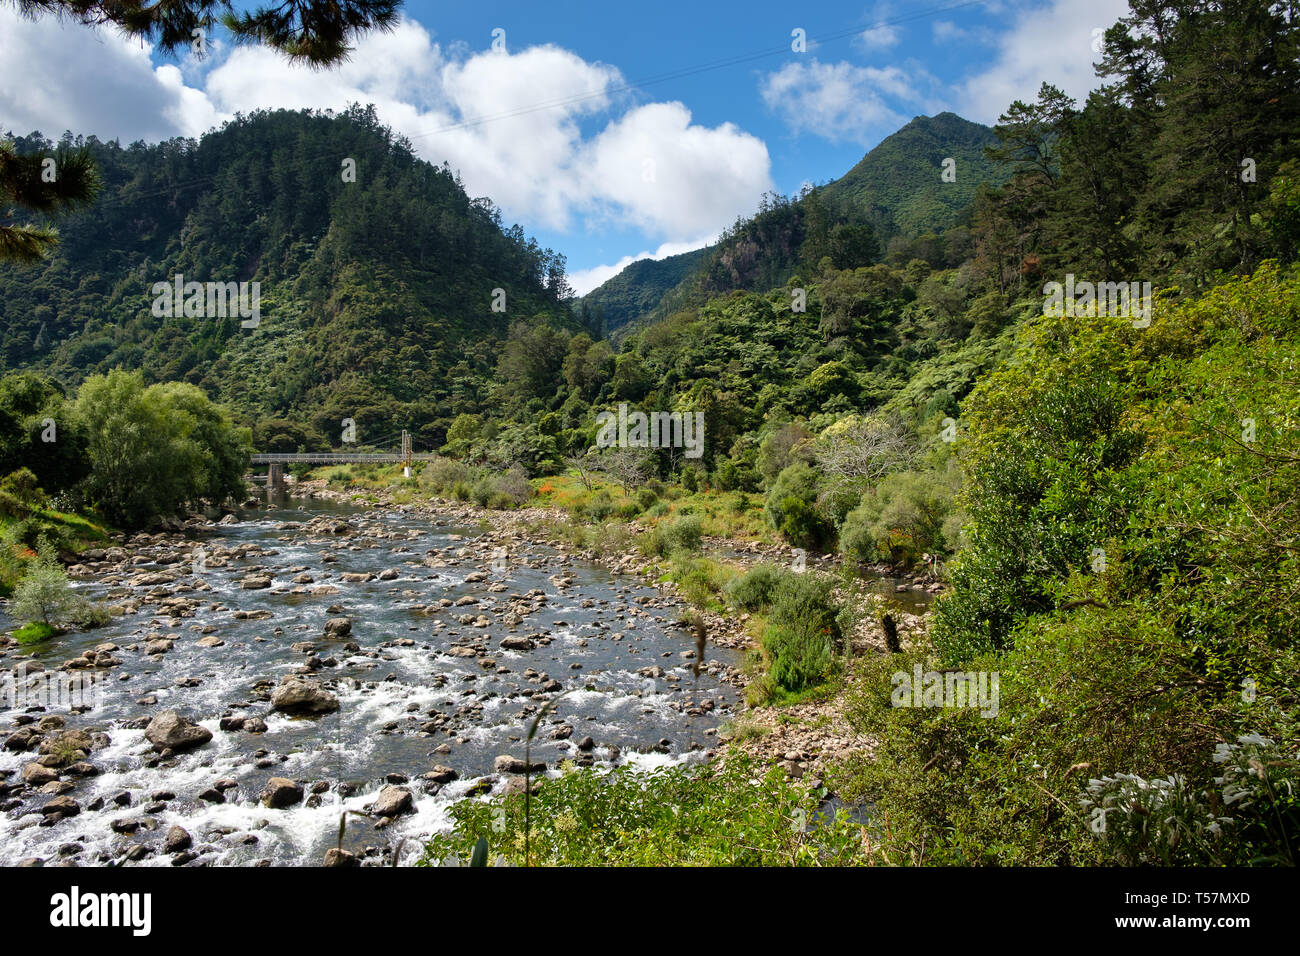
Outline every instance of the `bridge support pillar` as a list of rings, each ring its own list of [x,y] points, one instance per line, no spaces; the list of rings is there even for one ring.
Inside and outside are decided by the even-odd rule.
[[[284,488],[283,464],[279,463],[270,463],[268,466],[268,479],[267,484],[268,496],[272,494],[282,492]]]

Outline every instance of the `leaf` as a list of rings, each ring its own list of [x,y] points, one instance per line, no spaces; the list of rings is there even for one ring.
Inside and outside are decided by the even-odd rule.
[[[485,837],[480,836],[474,847],[469,864],[470,867],[486,867],[489,849],[488,843]]]

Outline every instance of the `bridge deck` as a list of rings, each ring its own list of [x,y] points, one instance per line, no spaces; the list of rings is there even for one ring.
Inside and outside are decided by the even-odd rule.
[[[252,465],[301,463],[318,464],[369,463],[401,463],[406,459],[399,453],[263,453],[251,455]],[[410,460],[417,461],[431,460],[437,456],[430,454],[412,454]]]

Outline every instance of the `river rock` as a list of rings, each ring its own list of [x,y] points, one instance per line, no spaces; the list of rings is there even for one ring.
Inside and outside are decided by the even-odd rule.
[[[261,799],[267,807],[275,809],[288,807],[301,802],[303,798],[303,788],[294,781],[281,777],[271,777],[261,795]]]
[[[183,828],[175,824],[168,831],[164,840],[163,848],[166,853],[176,853],[188,849],[192,844],[192,836]]]
[[[535,642],[529,638],[520,636],[513,636],[502,639],[498,645],[507,650],[526,651],[534,649],[536,646]]]
[[[424,779],[440,784],[452,782],[458,778],[458,773],[453,769],[444,765],[435,765],[431,771],[423,775]]]
[[[33,762],[25,765],[22,772],[23,780],[31,786],[36,787],[60,779],[57,771],[37,763]]]
[[[330,868],[339,868],[358,867],[360,863],[356,856],[351,852],[337,848],[332,848],[327,851],[324,859],[323,866]]]
[[[288,675],[271,694],[271,704],[274,709],[291,714],[320,714],[333,712],[339,710],[339,701],[335,695],[323,689],[317,682],[295,675]]]
[[[499,755],[494,759],[493,768],[497,773],[520,774],[527,772],[536,773],[545,771],[546,767],[545,762],[534,762],[531,766],[522,759],[508,755]]]
[[[411,790],[398,786],[389,785],[382,788],[370,811],[376,815],[387,818],[394,817],[410,809],[412,802]]]
[[[63,817],[75,816],[80,813],[81,807],[75,800],[67,796],[56,796],[40,808],[41,814],[47,817],[57,814]]]
[[[146,728],[145,735],[157,751],[167,750],[182,751],[203,745],[212,739],[212,732],[182,716],[172,709],[159,714],[152,719]]]
[[[265,589],[272,587],[273,579],[269,574],[250,574],[241,581],[241,589]]]
[[[324,637],[334,639],[343,639],[350,635],[352,628],[352,622],[350,618],[344,617],[335,617],[326,621],[324,628]]]

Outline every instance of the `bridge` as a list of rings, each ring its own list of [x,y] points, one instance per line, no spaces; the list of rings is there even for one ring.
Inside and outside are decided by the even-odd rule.
[[[400,453],[311,453],[258,453],[251,456],[251,464],[256,465],[287,464],[302,463],[323,465],[330,464],[357,463],[409,463],[413,461],[427,461],[436,458],[436,454],[414,454],[404,455]]]
[[[356,463],[361,464],[399,463],[404,465],[409,478],[411,462],[431,460],[438,456],[432,453],[414,453],[410,431],[404,430],[400,433],[401,441],[400,448],[391,452],[277,452],[255,453],[250,456],[250,464],[254,466],[264,465],[268,467],[267,482],[268,493],[283,488],[284,465],[293,464],[327,465]]]

